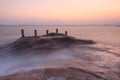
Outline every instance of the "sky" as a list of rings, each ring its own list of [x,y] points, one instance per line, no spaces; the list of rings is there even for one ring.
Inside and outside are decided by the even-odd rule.
[[[120,24],[120,0],[0,0],[0,24],[49,24],[47,25],[52,24]]]

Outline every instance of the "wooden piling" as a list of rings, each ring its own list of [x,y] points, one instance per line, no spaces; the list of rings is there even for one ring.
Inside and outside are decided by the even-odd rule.
[[[56,30],[56,34],[58,34],[58,27]]]
[[[46,30],[46,35],[50,34],[49,33],[49,30]]]
[[[21,34],[22,38],[26,36],[24,34],[24,29],[21,29]]]
[[[37,37],[37,30],[34,30],[34,36]]]
[[[69,35],[68,34],[66,30],[65,32],[65,36]]]

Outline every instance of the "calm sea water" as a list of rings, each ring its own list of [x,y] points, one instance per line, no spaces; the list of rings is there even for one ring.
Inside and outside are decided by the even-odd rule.
[[[103,43],[112,45],[116,46],[120,46],[120,27],[110,26],[76,26],[78,27],[74,26],[0,26],[0,45],[2,45],[13,42],[14,41],[20,37],[21,37],[21,35],[20,30],[23,29],[25,30],[25,35],[28,36],[32,36],[34,35],[33,32],[34,29],[38,30],[38,35],[42,35],[45,34],[46,29],[49,29],[51,33],[52,32],[55,32],[55,29],[58,28],[59,30],[59,32],[64,33],[65,29],[66,30],[68,31],[68,35],[73,36],[77,38],[84,39],[88,39],[93,40],[99,42],[103,42]]]

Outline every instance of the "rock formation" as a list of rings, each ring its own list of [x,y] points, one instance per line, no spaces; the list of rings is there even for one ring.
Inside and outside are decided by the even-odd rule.
[[[3,77],[0,77],[0,80],[108,80],[103,77],[91,72],[81,69],[69,67],[70,68],[51,68],[41,69],[37,69],[29,71],[19,72],[18,73]]]

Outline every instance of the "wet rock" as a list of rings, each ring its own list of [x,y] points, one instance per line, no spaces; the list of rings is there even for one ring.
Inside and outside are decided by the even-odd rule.
[[[71,68],[72,67],[68,68],[51,68],[41,69],[31,70],[33,71],[20,72],[15,74],[2,77],[0,77],[0,80],[107,80],[107,79],[101,76],[99,76],[99,75],[92,72],[87,71],[82,69],[75,68]]]
[[[95,42],[91,40],[85,40],[77,39],[74,37],[68,36],[64,36],[66,35],[59,33],[60,34],[53,33],[49,33],[51,34],[36,37],[32,36],[34,37],[25,37],[21,38],[10,44],[9,45],[13,51],[20,50],[24,50],[29,49],[34,50],[38,50],[53,49],[59,49],[71,47],[71,46],[81,44],[81,45],[86,44],[95,44]]]
[[[65,80],[65,78],[63,77],[57,77],[59,78],[55,77],[51,77],[46,80]]]

